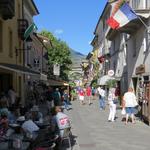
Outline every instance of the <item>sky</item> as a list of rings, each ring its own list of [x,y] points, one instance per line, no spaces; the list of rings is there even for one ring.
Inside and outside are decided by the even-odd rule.
[[[71,48],[77,51],[86,55],[91,51],[92,51],[92,47],[90,43],[94,37],[93,33],[95,29],[96,25],[101,14],[107,1],[108,0],[34,0],[35,3],[40,13],[39,15],[34,17],[34,20],[38,28],[39,33],[42,29],[46,30],[45,29],[51,32],[58,38],[66,42],[69,46]]]

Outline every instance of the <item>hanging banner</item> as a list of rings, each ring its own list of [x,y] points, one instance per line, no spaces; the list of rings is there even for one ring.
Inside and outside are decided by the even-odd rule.
[[[61,75],[60,74],[60,65],[58,64],[54,64],[53,69],[53,74],[57,76]]]

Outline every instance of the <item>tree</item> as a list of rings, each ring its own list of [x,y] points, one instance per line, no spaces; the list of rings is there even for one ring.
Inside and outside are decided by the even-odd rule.
[[[51,32],[44,30],[40,32],[40,34],[46,37],[51,41],[52,45],[52,48],[50,45],[48,48],[48,55],[49,61],[48,59],[49,67],[49,75],[52,75],[53,73],[53,65],[55,64],[59,64],[60,66],[60,78],[65,79],[63,80],[68,80],[68,74],[72,63],[71,59],[70,50],[69,46],[65,42],[61,40],[56,38]]]

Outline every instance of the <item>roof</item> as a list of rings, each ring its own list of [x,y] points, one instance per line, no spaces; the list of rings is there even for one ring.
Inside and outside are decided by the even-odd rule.
[[[102,17],[103,16],[106,9],[109,3],[110,2],[107,2],[100,17],[99,18],[98,22],[97,23],[96,27],[94,31],[94,34],[96,34],[96,31],[98,27],[100,21]]]
[[[103,12],[102,12],[100,17],[97,23],[96,27],[94,31],[94,34],[96,34],[96,31],[98,27],[99,23],[105,12],[108,5],[109,4],[114,2],[118,0],[108,0],[103,10]]]
[[[31,0],[32,3],[37,13],[38,15],[39,13],[39,12],[34,2],[34,0]]]

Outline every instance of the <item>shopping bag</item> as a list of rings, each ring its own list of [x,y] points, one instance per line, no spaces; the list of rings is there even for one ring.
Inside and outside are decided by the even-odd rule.
[[[124,115],[126,114],[126,112],[125,108],[122,108],[121,114]]]

